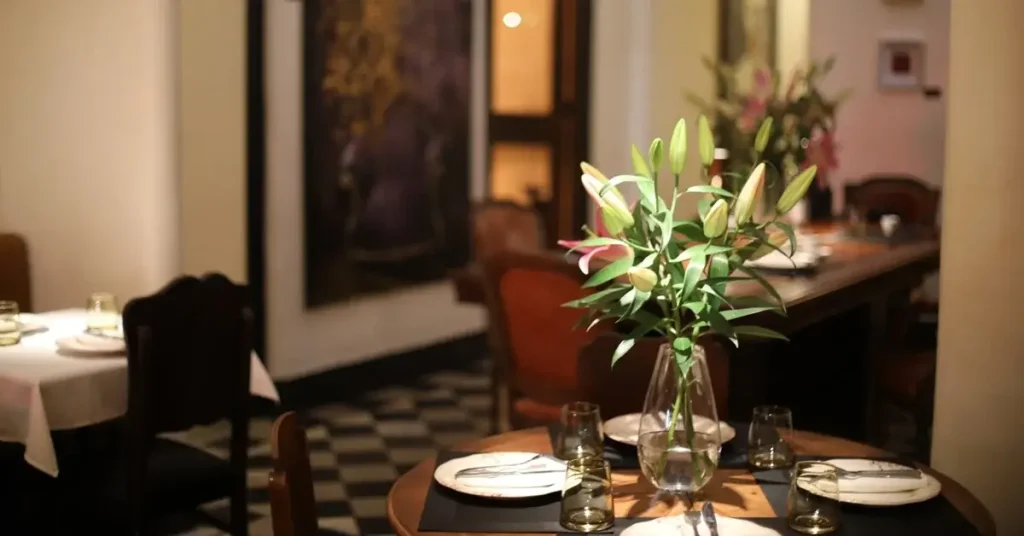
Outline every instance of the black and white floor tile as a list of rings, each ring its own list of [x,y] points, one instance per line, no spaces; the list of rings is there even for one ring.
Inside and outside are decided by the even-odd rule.
[[[351,401],[327,404],[302,412],[307,431],[321,527],[345,534],[378,535],[393,533],[386,517],[385,497],[396,478],[423,460],[462,441],[485,436],[489,433],[491,404],[489,362],[482,358],[461,369],[433,372],[402,385],[392,385],[369,391]],[[271,418],[256,418],[252,424],[253,443],[249,471],[251,520],[250,533],[254,536],[271,536],[269,501],[266,489],[271,460],[267,439]],[[910,416],[891,410],[888,449],[900,453],[909,453],[914,430]],[[226,457],[228,431],[223,425],[191,431],[187,440]],[[169,528],[167,533],[194,536],[222,536],[222,532],[209,525]],[[227,516],[227,501],[206,506],[207,511],[217,516]]]

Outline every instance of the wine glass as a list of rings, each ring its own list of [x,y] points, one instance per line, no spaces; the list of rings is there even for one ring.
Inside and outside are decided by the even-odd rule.
[[[709,373],[703,348],[697,345],[680,356],[670,345],[663,345],[659,352],[647,393],[638,433],[638,455],[643,475],[660,491],[675,497],[685,496],[688,501],[688,508],[692,510],[695,494],[710,482],[719,461],[721,446],[721,432]]]

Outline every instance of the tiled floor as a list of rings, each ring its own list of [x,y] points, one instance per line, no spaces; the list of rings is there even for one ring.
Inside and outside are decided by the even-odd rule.
[[[389,488],[398,476],[438,451],[465,440],[486,435],[489,427],[490,404],[488,362],[482,358],[462,370],[450,370],[427,374],[405,385],[384,387],[367,393],[347,403],[328,404],[303,412],[309,443],[321,527],[347,534],[379,535],[393,532],[386,519],[385,499]],[[250,486],[251,534],[255,536],[271,536],[269,506],[266,486],[270,463],[267,439],[271,421],[268,417],[253,420],[252,433],[256,439],[251,450],[249,477]],[[914,428],[909,416],[890,411],[889,449],[899,453],[908,453]],[[188,439],[225,456],[227,431],[224,426],[192,431]],[[166,532],[176,534],[219,536],[224,534],[210,526],[185,526],[169,527]],[[226,516],[227,504],[209,505],[212,514]]]

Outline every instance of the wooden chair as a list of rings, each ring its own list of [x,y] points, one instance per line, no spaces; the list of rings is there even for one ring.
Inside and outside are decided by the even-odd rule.
[[[177,278],[154,295],[130,300],[122,311],[128,358],[128,408],[124,423],[125,441],[122,452],[68,477],[87,489],[77,497],[88,509],[85,516],[99,515],[104,522],[122,525],[133,534],[146,534],[149,521],[165,513],[194,511],[198,505],[230,496],[230,521],[227,528],[234,536],[248,535],[247,480],[246,470],[249,438],[249,391],[252,342],[252,315],[243,289],[219,274],[211,274],[200,279],[190,276]],[[180,431],[218,421],[228,417],[231,427],[230,456],[227,460],[157,434]]]
[[[642,411],[646,393],[656,361],[659,348],[666,340],[660,337],[640,338],[630,351],[612,368],[611,357],[622,338],[618,333],[607,332],[601,334],[580,350],[578,364],[579,389],[581,398],[600,404],[603,419]],[[729,410],[729,361],[725,349],[713,339],[708,338],[701,341],[705,348],[717,412],[720,419],[725,419]]]
[[[478,262],[499,253],[509,251],[533,253],[541,251],[545,248],[545,239],[542,220],[538,212],[533,209],[507,201],[489,200],[474,206],[472,218],[474,245],[474,257]]]
[[[503,411],[507,411],[512,428],[521,428],[559,421],[561,405],[578,399],[577,376],[577,358],[579,350],[608,328],[600,324],[588,332],[574,327],[581,317],[582,311],[562,307],[563,303],[583,297],[590,292],[580,288],[585,279],[576,266],[557,253],[530,254],[508,252],[488,258],[483,265],[488,307],[496,341],[494,374],[495,400],[502,400],[505,407],[496,402],[494,419],[498,422]],[[507,389],[507,397],[503,396],[502,389]]]
[[[0,235],[0,300],[9,300],[18,302],[20,311],[33,311],[29,255],[28,246],[22,236],[15,234],[5,233]]]
[[[276,419],[272,426],[270,440],[274,468],[269,477],[269,487],[273,532],[274,536],[313,536],[319,532],[311,469],[305,431],[299,426],[295,412],[287,412]]]
[[[933,188],[919,178],[907,175],[873,175],[856,182],[848,182],[845,187],[846,205],[854,209],[868,222],[877,222],[883,214],[898,214],[903,224],[913,224],[930,229],[936,228],[940,196],[940,191]]]

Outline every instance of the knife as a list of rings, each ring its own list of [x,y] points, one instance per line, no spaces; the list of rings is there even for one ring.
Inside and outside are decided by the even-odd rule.
[[[710,536],[719,536],[717,528],[717,519],[711,502],[705,502],[702,508],[702,516],[710,531]]]

